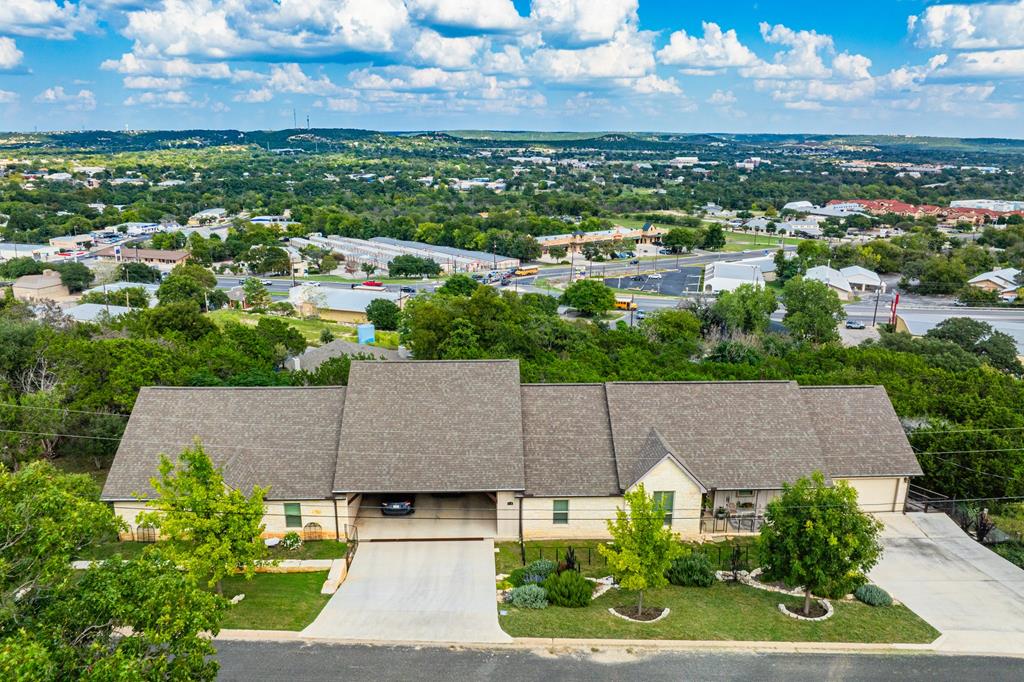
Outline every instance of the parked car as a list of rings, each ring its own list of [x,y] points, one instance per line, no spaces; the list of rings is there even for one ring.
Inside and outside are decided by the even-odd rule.
[[[656,272],[648,275],[649,280],[650,279],[662,279],[662,274]]]
[[[640,321],[645,319],[646,315],[645,311],[641,310],[638,310],[635,314],[635,316],[636,320]]]
[[[858,320],[853,320],[851,319],[846,321],[845,326],[847,329],[856,330],[860,330],[865,329],[865,324]]]
[[[673,252],[669,249],[665,248],[660,248],[657,253],[664,255],[668,255],[672,253]]]
[[[261,280],[261,284],[265,286],[271,286],[275,283],[273,281],[268,279],[263,279],[265,280]]]
[[[308,281],[304,283],[308,286],[317,287],[321,286],[321,283],[318,281]]]
[[[400,292],[403,293],[407,293],[414,294],[416,293],[416,289],[412,287],[408,286],[404,286],[400,287]]]
[[[382,282],[374,280],[367,280],[362,282],[361,286],[378,287],[384,288],[384,284]]]
[[[381,503],[381,513],[386,516],[402,516],[414,514],[415,510],[414,505],[414,496],[410,495],[390,495],[384,497]]]
[[[639,264],[640,260],[635,258],[631,260],[630,259],[630,264],[634,265]]]
[[[643,275],[633,275],[630,279],[633,281],[642,281],[645,279]]]

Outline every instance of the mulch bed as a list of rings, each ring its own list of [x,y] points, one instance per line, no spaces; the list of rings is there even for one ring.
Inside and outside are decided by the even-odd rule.
[[[803,605],[795,606],[787,604],[784,605],[788,612],[804,617],[817,618],[827,615],[827,610],[816,600],[812,599],[808,615],[803,614]]]
[[[640,621],[653,621],[662,615],[665,611],[665,607],[644,607],[639,614],[635,606],[630,605],[628,606],[619,606],[613,607],[615,612],[629,619]]]

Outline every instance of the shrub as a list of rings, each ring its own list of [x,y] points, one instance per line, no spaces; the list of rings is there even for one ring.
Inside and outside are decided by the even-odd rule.
[[[535,584],[527,584],[512,589],[508,595],[507,601],[514,606],[521,608],[542,609],[548,607],[547,594],[543,587]]]
[[[669,582],[674,585],[688,587],[709,587],[715,582],[715,572],[710,560],[705,553],[698,552],[692,552],[685,556],[675,559],[666,573]]]
[[[289,551],[298,549],[302,544],[302,540],[299,534],[294,531],[286,533],[282,539],[280,544],[282,548]]]
[[[542,581],[555,571],[557,567],[554,561],[542,558],[532,562],[525,567],[527,573],[540,576]]]
[[[514,587],[510,581],[506,580],[502,580],[500,581],[496,581],[496,590],[506,590]]]
[[[507,580],[512,586],[517,587],[523,585],[524,583],[523,577],[525,577],[526,569],[522,567],[511,570]]]
[[[855,590],[854,595],[858,600],[871,606],[890,606],[892,603],[892,598],[884,589],[872,584],[863,584]]]
[[[573,608],[584,607],[590,604],[594,584],[575,571],[565,571],[561,573],[552,573],[544,582],[543,586],[551,603],[557,606]]]

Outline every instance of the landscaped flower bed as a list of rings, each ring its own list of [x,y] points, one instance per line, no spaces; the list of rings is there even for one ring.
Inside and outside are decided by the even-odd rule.
[[[781,613],[778,608],[780,602],[797,610],[803,605],[802,597],[789,596],[741,585],[718,583],[709,588],[668,587],[645,592],[644,602],[670,609],[670,613],[657,622],[630,622],[608,612],[608,608],[635,604],[636,595],[616,589],[593,600],[588,607],[571,609],[552,606],[542,609],[520,609],[502,606],[509,613],[499,617],[499,623],[511,636],[526,637],[779,641],[858,642],[881,643],[890,642],[925,643],[933,641],[939,633],[904,606],[873,607],[857,602],[834,603],[835,616],[823,622],[804,622]]]

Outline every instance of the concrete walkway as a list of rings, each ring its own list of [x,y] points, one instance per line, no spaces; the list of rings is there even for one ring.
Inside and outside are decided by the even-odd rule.
[[[936,644],[936,650],[954,652],[1024,654],[1024,571],[979,544],[968,536],[944,513],[879,514],[885,526],[881,539],[885,549],[881,561],[870,573],[870,579],[888,591],[943,634]]]
[[[301,632],[302,637],[368,641],[500,643],[512,640],[498,625],[494,580],[495,572],[493,539],[484,540],[361,542],[347,578],[311,625]]]

